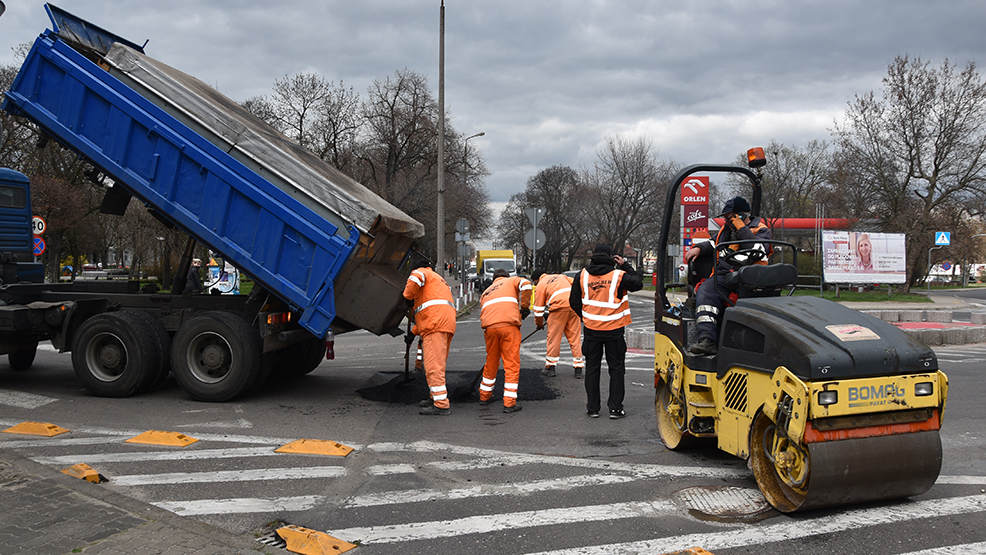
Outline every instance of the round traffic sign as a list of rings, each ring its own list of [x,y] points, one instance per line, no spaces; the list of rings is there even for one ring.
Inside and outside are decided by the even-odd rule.
[[[33,239],[33,252],[35,256],[39,256],[45,252],[46,248],[45,241],[41,237],[35,236]]]
[[[32,230],[33,234],[39,236],[43,234],[46,229],[46,223],[44,219],[38,216],[33,216],[32,221]]]

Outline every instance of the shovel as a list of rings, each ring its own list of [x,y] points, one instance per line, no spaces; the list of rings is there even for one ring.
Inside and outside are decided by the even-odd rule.
[[[406,344],[405,361],[404,379],[400,384],[406,384],[415,380],[410,376],[409,367],[409,362],[411,346],[413,342],[409,342],[405,341]],[[407,334],[410,335],[411,331],[412,324],[410,319],[408,319],[407,330]]]

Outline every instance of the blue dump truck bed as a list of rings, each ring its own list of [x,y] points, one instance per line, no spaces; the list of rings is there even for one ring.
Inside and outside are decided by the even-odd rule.
[[[36,40],[2,105],[3,110],[29,118],[65,146],[80,153],[125,190],[217,252],[302,314],[299,323],[319,338],[331,328],[338,332],[362,328],[378,334],[395,329],[403,316],[401,265],[424,226],[294,143],[204,83],[145,55],[140,47],[49,5],[53,26]]]

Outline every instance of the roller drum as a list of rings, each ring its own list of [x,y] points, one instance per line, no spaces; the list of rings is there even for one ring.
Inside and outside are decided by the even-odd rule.
[[[783,512],[790,512],[900,498],[923,494],[931,488],[939,474],[942,461],[942,452],[940,436],[937,430],[882,436],[829,441],[807,444],[807,458],[798,461],[802,466],[807,462],[807,476],[800,488],[781,477],[785,475],[782,468],[780,475],[774,461],[781,458],[769,452],[774,431],[772,423],[762,415],[755,424],[752,440],[752,465],[757,483],[771,505]]]

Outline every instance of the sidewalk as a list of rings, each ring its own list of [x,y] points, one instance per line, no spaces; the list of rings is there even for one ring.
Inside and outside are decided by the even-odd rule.
[[[38,555],[76,553],[111,555],[163,554],[172,555],[285,554],[285,550],[261,544],[248,535],[237,535],[111,491],[99,485],[65,475],[54,469],[41,465],[10,451],[0,449],[0,514],[4,515],[0,530],[0,544],[5,555],[24,554]]]
[[[970,303],[949,294],[930,294],[931,303],[915,303],[892,301],[864,302],[841,302],[840,304],[894,324],[908,335],[929,346],[956,345],[980,343],[986,343],[986,307]],[[627,331],[627,343],[629,347],[651,352],[654,344],[652,329],[631,329]],[[970,313],[969,321],[953,321],[953,313]],[[637,297],[654,298],[654,291],[638,291],[630,294]],[[685,297],[680,295],[680,301]]]

